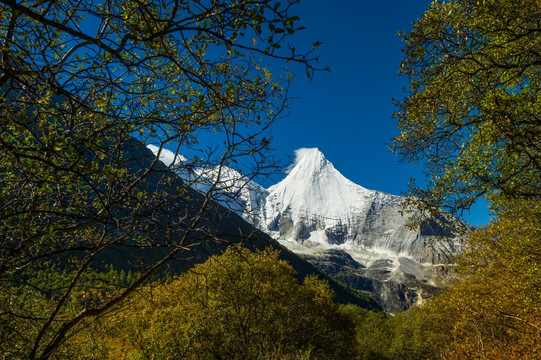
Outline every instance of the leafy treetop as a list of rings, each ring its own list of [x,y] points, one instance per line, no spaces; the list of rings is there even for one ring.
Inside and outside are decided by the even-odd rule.
[[[267,173],[276,168],[267,131],[274,121],[285,114],[290,100],[287,93],[290,76],[274,77],[264,65],[264,60],[300,63],[312,76],[317,58],[312,53],[317,43],[300,52],[288,41],[301,27],[291,8],[299,1],[211,0],[142,0],[64,1],[0,0],[0,262],[0,286],[18,284],[13,294],[38,291],[45,297],[60,291],[54,306],[44,311],[30,307],[11,309],[14,319],[35,321],[25,339],[28,351],[20,357],[48,359],[69,334],[75,332],[85,319],[105,313],[143,283],[178,254],[188,249],[196,242],[216,238],[201,223],[218,189],[224,166],[233,166],[240,157],[249,169],[245,172],[248,177]],[[159,247],[163,252],[138,267],[134,280],[117,288],[105,302],[67,307],[74,292],[90,286],[85,281],[105,254]],[[161,149],[165,146],[187,157],[176,166],[189,173],[194,167],[205,168],[215,167],[217,176],[205,194],[196,196],[186,183],[175,181],[157,160],[145,161],[143,152],[129,153],[135,135],[144,142],[151,141]],[[28,274],[55,265],[69,267],[69,276],[63,276],[61,282],[45,281],[35,289],[26,281]],[[140,265],[124,252],[117,260],[125,267]]]
[[[395,113],[401,133],[394,139],[393,150],[407,161],[424,163],[429,181],[427,189],[423,189],[412,183],[412,195],[424,200],[424,205],[414,198],[410,199],[432,214],[440,206],[454,213],[469,209],[478,197],[500,195],[523,198],[538,198],[541,194],[541,78],[541,22],[541,2],[534,0],[454,0],[450,1],[434,1],[421,19],[415,22],[413,30],[404,36],[404,56],[400,71],[409,78],[410,84],[406,97],[397,103],[399,110]]]

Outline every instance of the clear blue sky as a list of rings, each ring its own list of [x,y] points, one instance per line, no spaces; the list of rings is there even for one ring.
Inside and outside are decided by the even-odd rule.
[[[343,175],[363,187],[399,195],[407,191],[408,180],[413,176],[420,181],[423,177],[420,168],[400,163],[398,158],[389,151],[387,145],[397,133],[396,121],[391,117],[395,109],[391,99],[403,97],[402,88],[407,87],[407,79],[398,75],[402,43],[397,34],[398,30],[410,30],[412,21],[421,17],[431,1],[427,0],[334,0],[303,0],[294,12],[300,16],[302,25],[306,27],[296,38],[296,45],[299,49],[303,42],[309,45],[318,40],[324,43],[319,49],[320,64],[330,66],[331,72],[319,72],[309,83],[301,68],[292,70],[299,70],[291,94],[298,97],[291,107],[291,116],[276,123],[273,129],[274,143],[281,158],[292,154],[295,149],[303,147],[318,147]],[[474,225],[487,224],[489,219],[485,206],[477,206],[465,220]]]

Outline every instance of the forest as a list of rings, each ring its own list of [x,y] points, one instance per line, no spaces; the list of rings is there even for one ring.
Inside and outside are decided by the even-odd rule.
[[[301,17],[292,14],[298,0],[113,0],[99,1],[49,0],[0,0],[0,355],[5,359],[541,359],[541,16],[539,0],[435,0],[410,31],[404,33],[400,72],[409,83],[402,98],[397,88],[394,117],[400,130],[389,147],[403,162],[423,166],[427,181],[420,185],[412,181],[404,210],[423,214],[412,221],[412,229],[428,221],[467,211],[481,198],[488,202],[493,221],[466,233],[465,251],[457,258],[453,278],[433,300],[400,313],[386,314],[352,290],[354,300],[344,300],[335,283],[267,240],[264,235],[218,204],[234,185],[219,180],[234,166],[250,179],[280,170],[268,131],[293,105],[289,92],[293,74],[274,74],[275,64],[293,63],[309,79],[328,69],[317,62],[320,43],[298,44],[290,42],[303,29]],[[193,174],[193,168],[211,168],[212,180],[203,191],[195,191],[202,178],[190,175],[181,180],[178,174]],[[168,167],[158,160],[162,149],[172,149],[180,161]],[[140,143],[157,143],[158,158],[146,158]],[[204,143],[210,133],[216,144]]]

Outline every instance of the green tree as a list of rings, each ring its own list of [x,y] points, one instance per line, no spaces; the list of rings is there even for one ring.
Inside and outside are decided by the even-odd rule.
[[[408,76],[410,85],[405,98],[397,103],[399,110],[395,113],[401,133],[394,139],[392,149],[405,160],[424,163],[429,183],[425,190],[412,182],[410,202],[424,208],[429,217],[442,208],[454,213],[467,209],[481,196],[490,198],[496,194],[524,198],[538,198],[541,194],[541,78],[541,28],[539,22],[541,4],[536,0],[453,0],[433,2],[427,12],[414,25],[413,30],[404,36],[403,59],[400,72]]]
[[[412,184],[409,204],[425,210],[425,216],[433,216],[440,207],[455,213],[468,208],[480,197],[488,198],[496,218],[491,224],[471,234],[468,243],[469,248],[460,260],[459,276],[455,285],[443,293],[422,311],[423,324],[413,325],[413,329],[423,329],[417,338],[431,338],[425,342],[405,342],[417,349],[450,359],[476,358],[499,359],[533,359],[539,356],[541,294],[539,280],[541,235],[539,231],[541,186],[541,54],[540,2],[527,0],[453,0],[433,2],[421,19],[415,22],[413,30],[405,36],[404,59],[401,70],[411,80],[407,96],[398,102],[399,110],[396,114],[401,133],[394,139],[393,149],[405,160],[424,163],[429,183],[425,190]],[[441,344],[435,352],[431,343]]]
[[[44,306],[12,306],[0,313],[0,321],[8,323],[15,357],[48,359],[62,342],[92,318],[107,312],[176,256],[196,243],[213,237],[201,223],[216,194],[224,191],[220,184],[224,166],[232,166],[238,161],[251,169],[243,172],[249,177],[272,170],[274,165],[267,130],[289,105],[287,91],[290,75],[275,79],[263,65],[263,59],[304,64],[309,75],[313,73],[313,47],[299,54],[287,40],[300,27],[290,8],[298,1],[208,0],[185,1],[181,0],[25,1],[1,0],[0,5],[0,256],[0,290],[15,301],[35,292],[54,303]],[[157,247],[163,251],[137,269],[138,276],[128,281],[107,281],[111,291],[105,291],[99,301],[75,301],[80,295],[92,290],[100,280],[91,277],[98,263],[115,251]],[[188,173],[194,168],[213,168],[214,179],[203,196],[191,191],[190,182],[199,180],[191,176],[183,183],[168,175],[166,169],[155,160],[145,160],[132,136],[173,150],[179,159],[181,154],[187,157],[172,167]],[[68,276],[44,277],[39,285],[29,281],[36,273],[53,267],[66,269]],[[117,257],[127,267],[137,266],[134,254]],[[200,141],[202,136],[216,142]]]
[[[147,286],[131,298],[105,329],[105,337],[111,337],[110,344],[124,344],[111,349],[111,356],[120,357],[120,353],[129,358],[237,359],[294,359],[306,357],[312,359],[341,359],[352,358],[354,346],[354,330],[352,321],[339,311],[339,306],[333,302],[333,293],[327,283],[314,277],[307,277],[300,285],[290,265],[279,259],[277,251],[269,250],[253,252],[235,245],[219,256],[215,256],[169,284]]]
[[[341,306],[340,311],[355,323],[356,347],[355,351],[357,359],[364,359],[379,360],[390,359],[390,350],[392,342],[392,330],[388,315],[382,312],[376,312],[364,309],[354,305],[349,304]]]
[[[438,298],[433,306],[433,313],[445,313],[452,326],[451,346],[444,357],[452,359],[471,358],[510,359],[535,359],[540,357],[541,320],[541,206],[539,202],[526,201],[506,201],[505,207],[501,210],[499,218],[488,227],[473,234],[470,241],[470,248],[460,260],[460,271],[464,280]]]

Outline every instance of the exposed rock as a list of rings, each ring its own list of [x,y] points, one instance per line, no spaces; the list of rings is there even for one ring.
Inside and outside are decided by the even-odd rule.
[[[285,179],[267,189],[254,222],[263,231],[268,233],[286,247],[300,255],[331,276],[354,288],[374,294],[386,311],[395,312],[423,302],[434,295],[442,281],[441,269],[452,263],[454,257],[461,252],[462,242],[459,237],[453,236],[445,226],[438,225],[436,221],[413,230],[407,225],[411,217],[403,215],[402,197],[366,189],[350,181],[337,171],[318,149],[302,149],[297,152],[297,159]],[[439,219],[441,223],[445,224],[445,219]]]
[[[266,189],[231,169],[221,168],[222,179],[214,179],[215,170],[194,170],[178,173],[187,180],[199,179],[192,187],[202,192],[213,182],[220,181],[217,187],[221,192],[215,199],[221,204],[233,210],[293,252],[305,258],[327,274],[354,288],[374,295],[386,311],[395,312],[423,302],[433,296],[444,281],[455,256],[462,251],[462,240],[450,232],[443,218],[415,229],[408,227],[410,217],[416,214],[403,215],[402,197],[363,188],[347,179],[330,163],[318,149],[301,149],[296,152],[296,159],[284,180]],[[167,161],[175,158],[166,152],[162,156]]]

